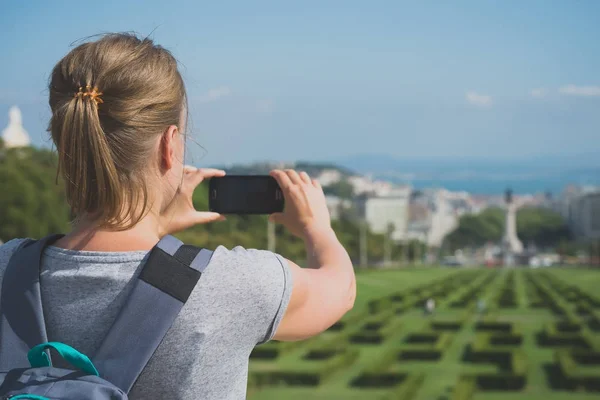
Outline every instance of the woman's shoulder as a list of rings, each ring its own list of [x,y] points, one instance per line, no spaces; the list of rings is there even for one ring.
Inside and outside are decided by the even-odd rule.
[[[245,248],[241,246],[237,246],[230,249],[223,246],[219,246],[214,251],[210,265],[216,265],[219,270],[228,271],[235,273],[257,275],[280,275],[287,267],[287,260],[278,254],[270,251],[250,248]]]
[[[220,245],[214,252],[208,267],[200,281],[204,281],[207,288],[212,297],[211,302],[220,304],[222,309],[228,309],[244,321],[244,326],[254,332],[250,334],[255,341],[252,345],[270,340],[279,324],[290,300],[293,282],[291,273],[286,259],[276,253],[267,250],[249,249],[239,246],[229,249]],[[239,310],[244,310],[243,316],[239,315]]]
[[[219,257],[236,258],[242,260],[247,259],[249,260],[281,258],[279,254],[266,250],[251,248],[246,248],[242,246],[236,246],[232,248],[228,248],[224,246],[219,246],[214,250],[214,254]]]

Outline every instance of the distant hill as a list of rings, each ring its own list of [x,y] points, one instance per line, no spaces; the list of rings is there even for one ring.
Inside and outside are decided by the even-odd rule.
[[[229,175],[262,175],[267,174],[272,170],[276,168],[292,168],[300,171],[304,171],[311,176],[318,176],[323,170],[332,170],[339,171],[344,176],[351,176],[357,174],[350,169],[331,163],[298,161],[300,162],[285,164],[266,162],[247,164],[236,164],[229,166],[215,166],[213,167],[225,170]]]
[[[502,193],[506,187],[512,187],[516,193],[537,193],[549,191],[555,193],[562,191],[565,186],[570,184],[583,185],[600,185],[600,151],[576,155],[558,155],[536,156],[511,159],[467,158],[422,158],[418,159],[400,158],[384,154],[361,154],[337,160],[339,164],[363,174],[367,174],[376,178],[398,183],[410,184],[417,189],[433,187],[444,188],[455,191],[466,191],[479,194],[493,194]]]
[[[488,158],[466,157],[462,158],[454,157],[443,158],[439,157],[433,158],[409,158],[397,157],[387,154],[359,154],[339,159],[335,162],[344,167],[363,173],[416,172],[454,171],[469,170],[505,172],[529,170],[600,170],[600,150],[586,153],[569,155],[539,155],[528,157],[506,158]]]

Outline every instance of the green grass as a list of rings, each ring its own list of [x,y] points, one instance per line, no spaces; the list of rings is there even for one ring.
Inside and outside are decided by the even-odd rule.
[[[357,274],[358,294],[354,309],[343,318],[343,329],[328,331],[318,337],[281,350],[276,360],[250,360],[249,400],[289,399],[374,399],[451,400],[456,383],[462,375],[504,373],[501,366],[490,362],[475,362],[463,360],[467,348],[477,340],[487,343],[484,335],[496,335],[475,330],[478,321],[507,322],[512,329],[511,335],[522,338],[521,344],[494,344],[492,350],[507,351],[511,349],[522,352],[526,361],[524,389],[515,391],[489,390],[480,386],[470,398],[474,400],[526,399],[531,400],[571,400],[600,398],[600,392],[587,388],[552,387],[551,373],[558,368],[553,355],[559,349],[538,344],[538,337],[545,327],[563,318],[554,314],[550,308],[532,308],[536,297],[533,293],[537,288],[556,301],[564,314],[582,326],[582,334],[593,349],[600,352],[600,331],[592,329],[592,315],[600,315],[600,308],[591,308],[594,314],[586,316],[577,313],[577,305],[582,301],[587,302],[590,297],[569,299],[572,291],[600,300],[600,271],[580,269],[503,270],[436,268],[413,268],[401,270],[362,271]],[[257,387],[255,374],[282,373],[323,373],[325,363],[333,366],[318,385],[309,386],[279,382]],[[308,361],[303,358],[312,349],[326,350],[330,345],[352,354],[348,362]],[[352,386],[356,379],[370,374],[379,377],[395,374],[407,374],[408,379],[393,385],[372,386],[367,388]],[[352,342],[353,334],[362,333],[366,322],[380,323],[370,325],[368,335],[381,335],[382,343],[366,344]],[[459,323],[458,329],[445,331],[444,340],[436,342],[436,333],[432,329],[432,321],[451,321]],[[421,305],[430,295],[436,299],[437,308],[434,316],[424,316]],[[409,349],[411,354],[440,355],[439,359],[417,360],[400,358],[401,351]],[[488,311],[484,316],[478,314],[476,304],[479,299],[485,300]],[[376,299],[381,301],[373,314],[368,311]],[[411,335],[425,342],[407,343],[406,339]],[[277,349],[282,343],[269,343]],[[420,373],[425,379],[418,384]]]

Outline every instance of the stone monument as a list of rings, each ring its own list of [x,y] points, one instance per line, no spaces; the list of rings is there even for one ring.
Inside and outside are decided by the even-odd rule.
[[[4,146],[7,148],[26,147],[30,145],[30,139],[27,131],[23,128],[22,121],[22,115],[20,109],[16,106],[12,106],[9,111],[9,120],[8,125],[2,132],[2,138],[4,142]]]
[[[514,266],[516,262],[515,258],[523,252],[523,246],[517,235],[516,215],[518,207],[513,200],[512,192],[509,188],[505,193],[505,233],[502,242],[504,261],[504,266]]]

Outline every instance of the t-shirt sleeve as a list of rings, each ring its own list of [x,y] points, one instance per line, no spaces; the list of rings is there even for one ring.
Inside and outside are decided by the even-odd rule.
[[[277,305],[272,321],[269,325],[267,332],[261,340],[257,344],[265,343],[271,340],[275,334],[284,316],[291,297],[293,287],[292,276],[288,262],[285,258],[277,254],[272,254],[277,260],[278,265],[274,265],[273,268],[281,271],[281,275],[278,279],[280,282],[275,293],[276,294],[280,293],[280,296],[277,296],[273,299],[271,309],[267,314],[267,319],[269,319],[272,313],[273,306]]]
[[[233,249],[224,262],[238,264],[234,267],[236,276],[230,278],[239,284],[236,295],[239,306],[243,311],[243,321],[246,333],[251,335],[250,339],[254,345],[265,343],[272,339],[285,314],[291,297],[293,285],[292,276],[289,265],[286,259],[279,255],[268,251],[237,248]]]

